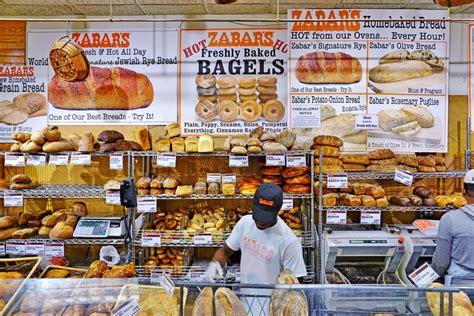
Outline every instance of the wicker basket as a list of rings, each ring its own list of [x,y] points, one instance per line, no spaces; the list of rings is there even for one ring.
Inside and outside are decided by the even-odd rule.
[[[49,57],[50,59],[51,65],[55,72],[55,74],[64,80],[72,82],[84,80],[89,74],[90,69],[88,60],[82,48],[75,43],[72,38],[68,36],[64,36],[56,41],[50,51]]]

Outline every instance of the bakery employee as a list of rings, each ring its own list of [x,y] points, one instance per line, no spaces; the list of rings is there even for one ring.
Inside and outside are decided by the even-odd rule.
[[[464,188],[468,204],[456,210],[451,211],[443,215],[439,223],[437,244],[432,263],[433,268],[439,275],[443,275],[447,272],[445,279],[446,285],[465,286],[474,286],[474,169],[470,169],[465,175],[464,182]]]
[[[223,277],[223,266],[234,252],[241,250],[241,284],[273,284],[280,272],[284,269],[290,269],[298,279],[307,275],[305,264],[303,258],[301,243],[293,232],[278,215],[283,203],[283,193],[280,187],[271,183],[264,183],[258,187],[253,199],[253,213],[243,217],[237,222],[224,246],[216,251],[206,271],[207,278],[212,282],[218,277]]]

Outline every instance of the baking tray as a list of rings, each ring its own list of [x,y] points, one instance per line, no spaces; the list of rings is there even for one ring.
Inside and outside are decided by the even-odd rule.
[[[52,265],[49,266],[48,265],[40,275],[39,278],[45,278],[46,273],[50,270],[54,269],[58,269],[65,270],[69,271],[70,273],[67,277],[67,278],[76,277],[84,277],[87,270],[85,269],[76,268],[60,266]]]

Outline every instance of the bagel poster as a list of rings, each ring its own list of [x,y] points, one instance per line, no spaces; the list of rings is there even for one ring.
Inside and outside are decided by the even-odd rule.
[[[181,29],[180,34],[180,43],[178,57],[178,120],[184,135],[208,133],[215,135],[238,135],[247,134],[255,128],[261,126],[268,130],[279,132],[287,128],[287,81],[286,68],[288,47],[286,28],[224,28],[220,29]]]
[[[288,17],[299,21],[289,23],[288,29],[289,53],[289,76],[288,84],[289,106],[289,124],[291,128],[298,128],[301,134],[308,136],[323,134],[341,137],[344,141],[344,151],[356,151],[389,148],[396,152],[447,152],[448,114],[448,78],[449,26],[446,10],[386,10],[346,9],[332,10],[310,9],[289,9]]]

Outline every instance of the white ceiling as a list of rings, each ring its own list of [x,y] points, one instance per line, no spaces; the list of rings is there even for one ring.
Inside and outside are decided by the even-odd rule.
[[[192,15],[215,14],[274,14],[278,12],[283,13],[290,8],[376,8],[387,9],[406,8],[429,9],[438,9],[443,8],[435,4],[433,0],[364,0],[360,1],[352,0],[280,0],[240,0],[236,3],[227,5],[217,5],[214,0],[112,0],[113,16],[129,15]],[[79,15],[94,16],[109,15],[109,0],[0,0],[0,16],[64,16]],[[474,4],[470,4],[452,9],[452,13],[474,14]]]

